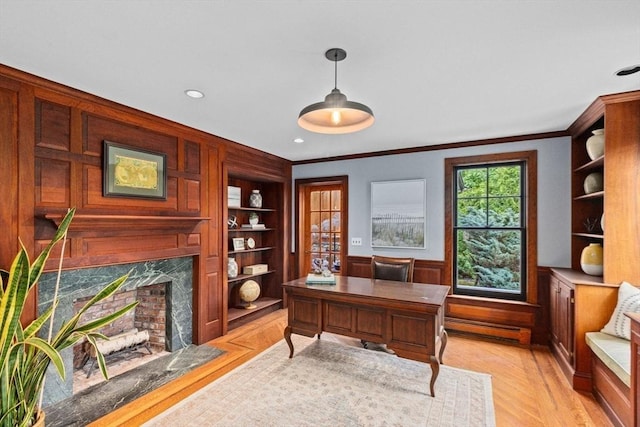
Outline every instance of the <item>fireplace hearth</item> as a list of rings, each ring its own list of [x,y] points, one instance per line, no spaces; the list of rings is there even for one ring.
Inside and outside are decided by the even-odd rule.
[[[74,312],[74,302],[94,295],[106,285],[118,277],[130,272],[129,278],[122,288],[123,293],[130,292],[153,285],[162,284],[164,289],[162,297],[167,305],[163,310],[166,314],[163,338],[165,351],[172,352],[185,348],[192,344],[192,325],[193,261],[191,257],[185,257],[134,263],[63,271],[60,283],[59,296],[59,305],[55,315],[54,330],[59,327],[62,320],[70,318]],[[72,348],[62,351],[66,374],[66,380],[61,380],[55,371],[50,368],[45,385],[44,408],[72,396],[74,391],[74,354]],[[41,277],[38,287],[38,310],[40,314],[51,304],[56,280],[56,273],[46,273]]]

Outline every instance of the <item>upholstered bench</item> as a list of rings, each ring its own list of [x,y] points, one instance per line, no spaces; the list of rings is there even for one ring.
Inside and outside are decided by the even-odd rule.
[[[630,319],[623,313],[640,311],[640,290],[624,281],[618,291],[618,299],[616,307],[609,321],[600,332],[587,332],[585,338],[586,342],[592,353],[592,381],[594,395],[614,424],[618,426],[631,426],[633,422],[633,417],[631,405],[631,378],[633,374],[631,364]]]
[[[588,332],[586,335],[586,342],[592,351],[594,355],[628,387],[630,387],[631,381],[631,366],[630,341],[628,340],[600,332]]]
[[[630,341],[625,339],[600,332],[587,332],[586,341],[592,352],[592,375],[593,391],[596,398],[614,424],[621,426],[631,426],[632,420],[632,414],[630,397],[631,367]]]

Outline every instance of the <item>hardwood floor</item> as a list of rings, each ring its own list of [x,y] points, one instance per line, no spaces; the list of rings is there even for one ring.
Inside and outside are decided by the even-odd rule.
[[[591,394],[584,394],[573,391],[557,365],[548,348],[542,346],[526,347],[460,335],[451,335],[443,359],[447,365],[491,374],[497,425],[501,427],[524,426],[591,426],[604,427],[612,425]],[[205,385],[247,361],[283,338],[283,330],[286,324],[286,310],[280,310],[239,328],[209,343],[227,352],[205,366],[130,404],[95,422],[91,426],[138,425],[151,418]],[[322,339],[328,339],[359,346],[359,340],[323,333]]]

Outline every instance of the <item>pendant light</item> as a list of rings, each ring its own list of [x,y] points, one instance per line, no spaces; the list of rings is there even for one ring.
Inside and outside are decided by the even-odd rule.
[[[328,134],[340,134],[356,132],[371,126],[375,120],[372,110],[367,106],[358,102],[348,101],[346,96],[337,88],[337,62],[346,59],[346,51],[340,48],[333,48],[326,51],[325,56],[328,60],[333,61],[335,70],[334,89],[326,96],[324,101],[312,104],[304,108],[299,114],[298,123],[302,128],[314,132]]]

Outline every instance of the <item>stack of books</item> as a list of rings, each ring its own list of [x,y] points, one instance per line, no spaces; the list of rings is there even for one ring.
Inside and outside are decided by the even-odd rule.
[[[308,274],[306,281],[307,284],[326,284],[331,285],[336,284],[336,282],[335,275],[333,274],[326,276],[322,274],[316,274],[310,273],[312,274]]]
[[[251,229],[266,229],[265,224],[242,224],[241,226],[242,228]]]

